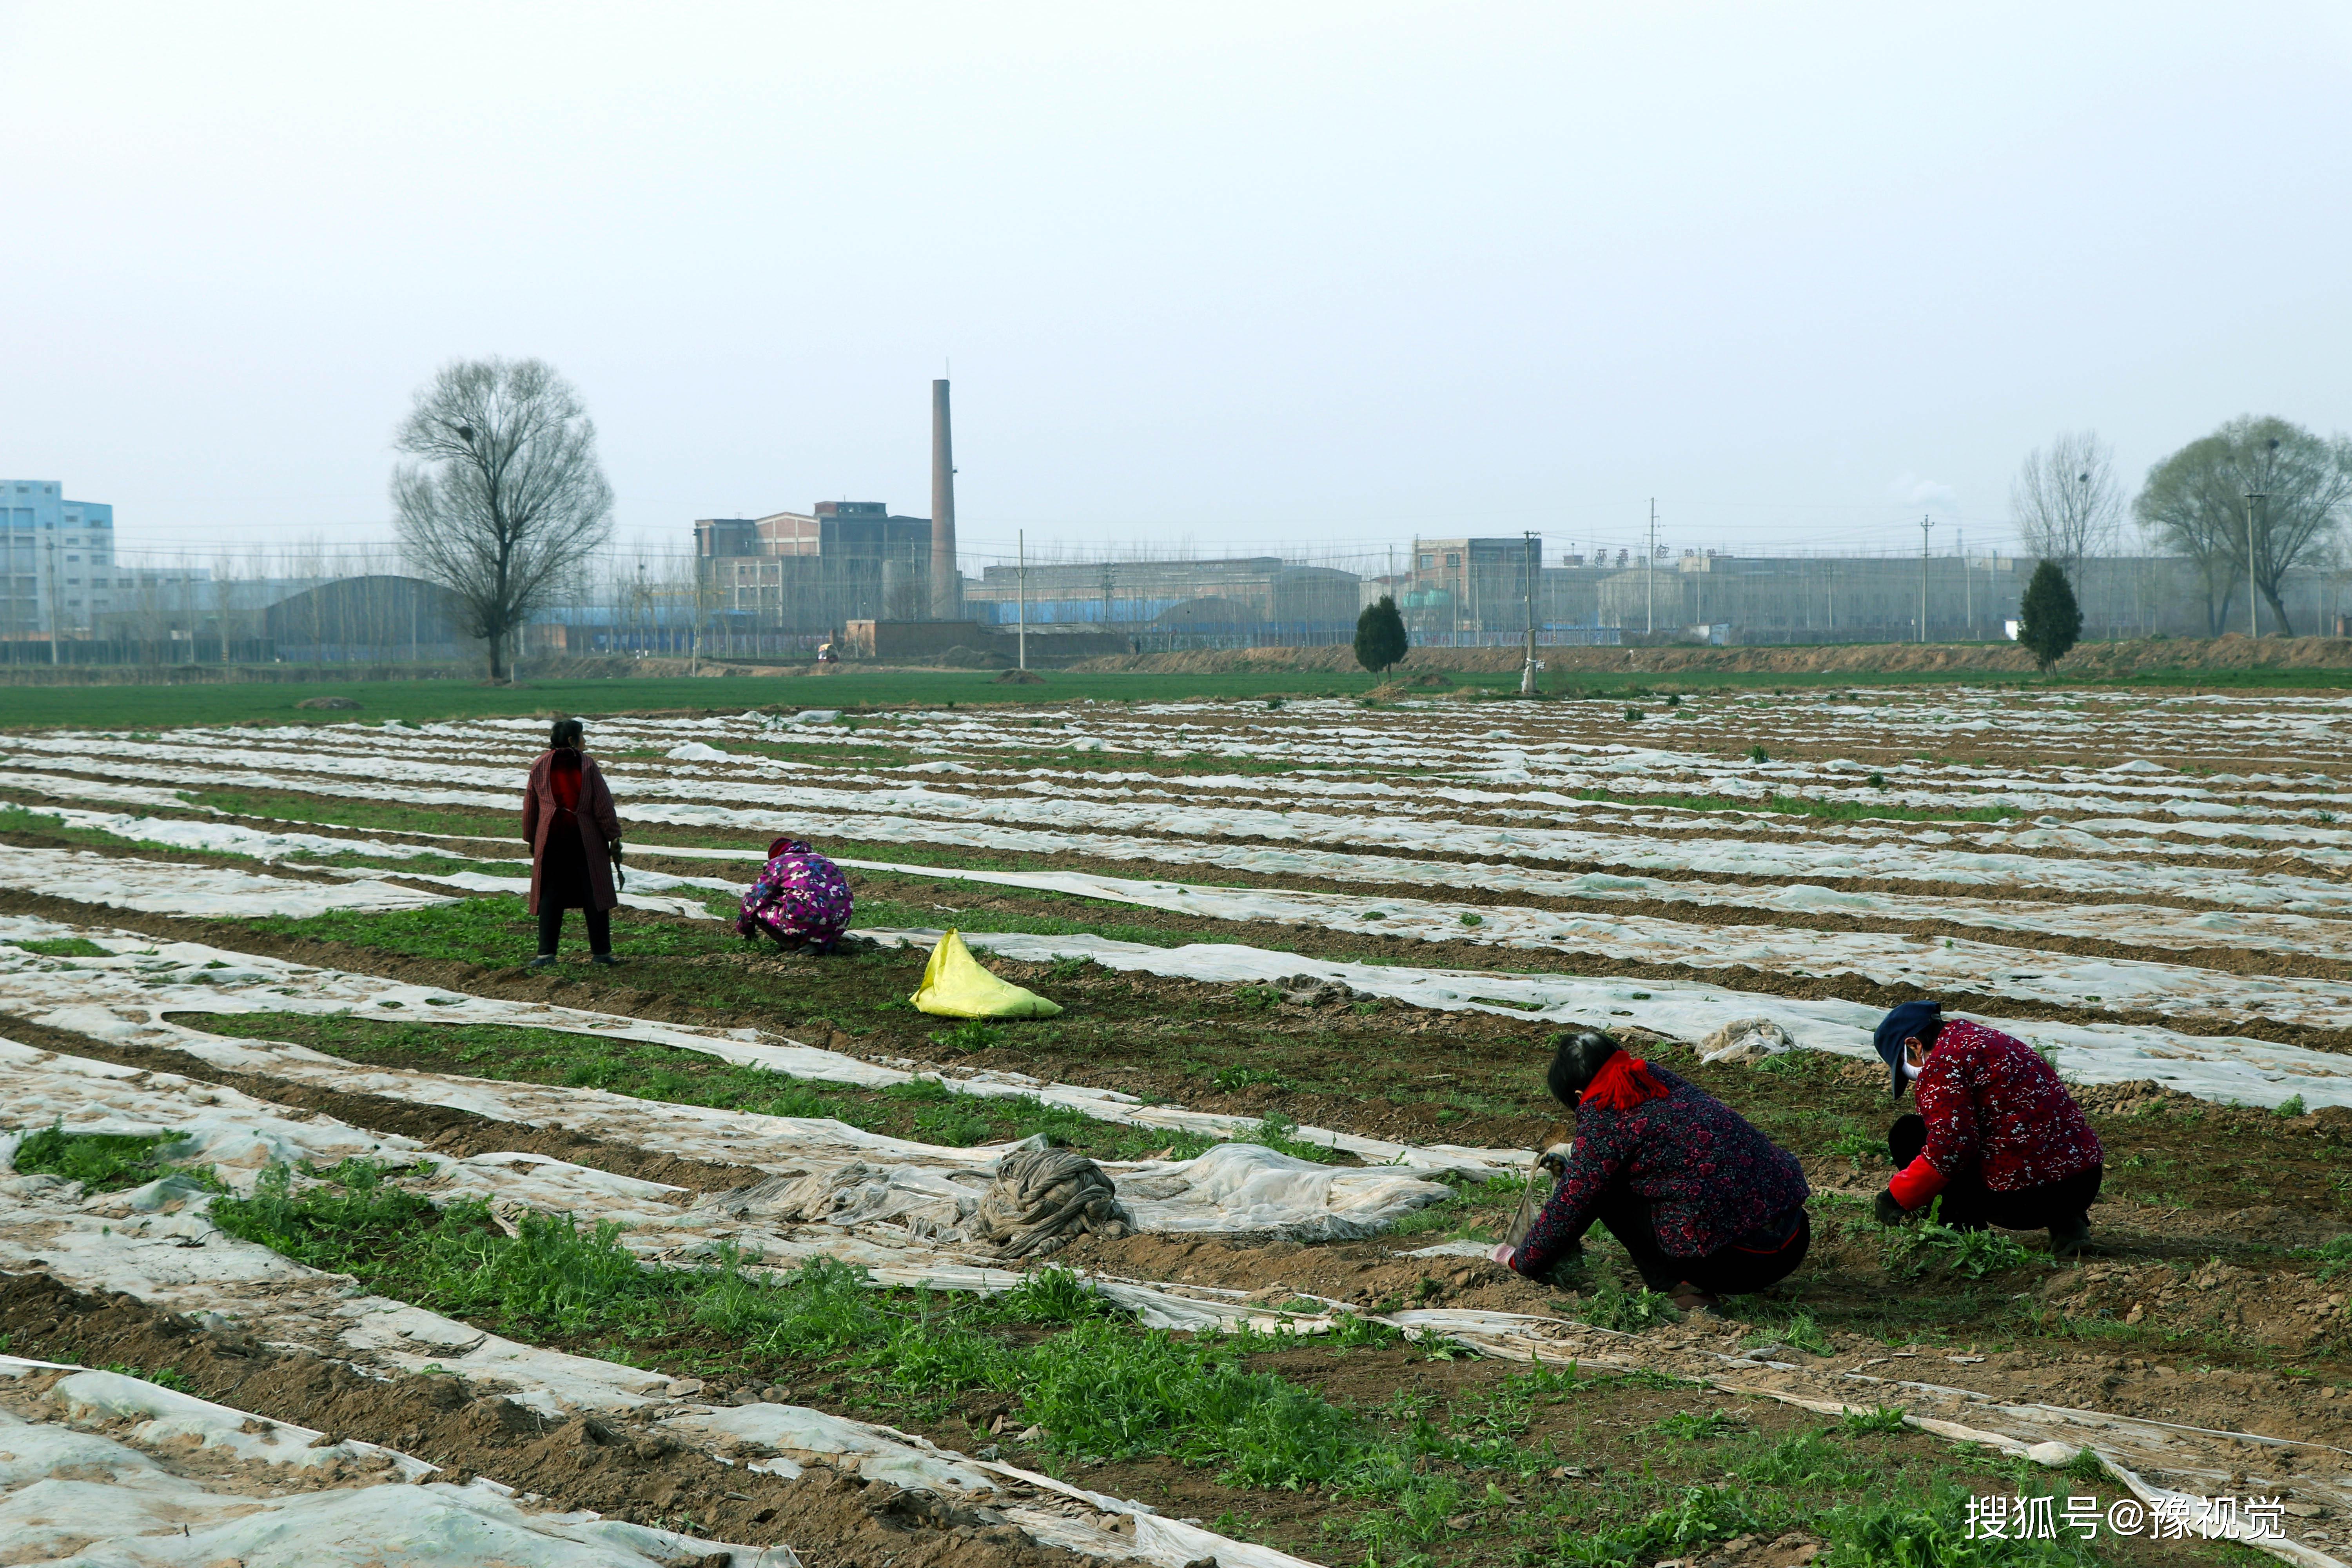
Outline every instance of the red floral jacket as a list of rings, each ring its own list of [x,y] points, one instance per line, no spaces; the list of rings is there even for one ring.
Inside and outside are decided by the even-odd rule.
[[[1954,1179],[1975,1168],[1991,1191],[2008,1193],[2059,1181],[2104,1163],[2104,1150],[2082,1112],[2048,1063],[2023,1042],[1978,1022],[1956,1018],[1945,1022],[1914,1087],[1928,1137],[1923,1152],[1890,1182],[1890,1191],[1906,1210],[1921,1208]]]

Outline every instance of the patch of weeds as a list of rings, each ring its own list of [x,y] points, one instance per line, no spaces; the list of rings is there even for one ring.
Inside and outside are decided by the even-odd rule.
[[[1792,1313],[1778,1323],[1756,1330],[1742,1340],[1743,1348],[1753,1349],[1780,1345],[1790,1346],[1821,1357],[1834,1354],[1834,1346],[1811,1313],[1801,1310]]]
[[[317,1173],[320,1181],[299,1194],[295,1189],[296,1169],[274,1163],[262,1173],[250,1198],[216,1198],[209,1215],[220,1229],[241,1239],[257,1242],[306,1265],[327,1272],[356,1273],[403,1247],[414,1231],[446,1220],[429,1203],[387,1183],[395,1169],[382,1163],[353,1159]]]
[[[1086,976],[1098,967],[1094,958],[1083,955],[1069,955],[1055,960],[1048,969],[1047,977],[1052,982],[1070,982]]]
[[[1887,1503],[1845,1506],[1827,1511],[1820,1524],[1832,1542],[1832,1551],[1819,1561],[1824,1568],[1994,1568],[1998,1565],[2089,1565],[2100,1561],[2080,1539],[2067,1534],[2057,1540],[1971,1539],[1964,1523],[1968,1495],[1946,1483],[1925,1506]]]
[[[1070,1323],[1090,1319],[1124,1317],[1124,1310],[1105,1296],[1085,1284],[1075,1272],[1064,1267],[1051,1266],[1025,1274],[1020,1284],[986,1300],[987,1314],[1003,1321],[1030,1323]]]
[[[1234,1142],[1261,1145],[1294,1158],[1318,1163],[1331,1164],[1347,1163],[1349,1156],[1333,1148],[1300,1141],[1292,1136],[1297,1130],[1298,1122],[1269,1112],[1255,1128],[1234,1135]]]
[[[162,1165],[164,1149],[183,1141],[175,1134],[142,1135],[66,1132],[58,1123],[24,1137],[14,1156],[14,1170],[24,1174],[49,1174],[81,1183],[88,1193],[96,1194],[142,1185],[164,1173]]]
[[[1748,754],[1748,760],[1756,763],[1763,763],[1771,761],[1769,752],[1761,744],[1753,745]]]
[[[1655,1423],[1650,1429],[1664,1436],[1685,1441],[1706,1440],[1745,1431],[1748,1424],[1730,1411],[1710,1410],[1676,1412]]]
[[[1893,1227],[1885,1240],[1886,1270],[1895,1278],[1913,1279],[1930,1273],[1950,1278],[1979,1279],[2025,1265],[2032,1257],[2018,1240],[1989,1228],[1966,1232],[1940,1222],[1941,1197],[1932,1202],[1927,1214],[1912,1224]]]
[[[994,1130],[986,1118],[951,1101],[927,1107],[917,1111],[914,1121],[915,1128],[921,1139],[946,1147],[965,1148],[987,1142]]]
[[[1281,1003],[1281,994],[1276,988],[1269,986],[1243,986],[1234,991],[1234,999],[1244,1006],[1261,1011],[1268,1010]]]
[[[1571,1532],[1563,1531],[1555,1543],[1553,1561],[1578,1568],[1599,1568],[1651,1563],[1664,1558],[1697,1554],[1690,1550],[1744,1534],[1766,1535],[1779,1529],[1782,1515],[1757,1512],[1756,1503],[1741,1491],[1726,1486],[1685,1489],[1673,1507],[1653,1512],[1638,1522]]]
[[[1678,1321],[1683,1314],[1666,1296],[1644,1288],[1626,1292],[1613,1279],[1603,1273],[1592,1293],[1584,1299],[1574,1314],[1579,1320],[1595,1327],[1635,1334],[1655,1326]]]
[[[2283,1118],[2294,1118],[2305,1114],[2305,1104],[2303,1097],[2298,1093],[2280,1104],[2276,1109],[2276,1114]]]
[[[1865,782],[1869,787],[1883,791],[1888,787],[1886,779],[1883,773],[1874,771],[1868,774]]]
[[[2315,1277],[2324,1284],[2352,1269],[2352,1233],[2332,1238],[2315,1250],[2321,1262]]]
[[[1898,1433],[1906,1429],[1905,1412],[1900,1406],[1874,1406],[1867,1410],[1848,1411],[1841,1419],[1840,1429],[1850,1435],[1887,1434]]]
[[[1644,711],[1637,706],[1627,706],[1623,710],[1623,716],[1626,721],[1636,722],[1643,721],[1645,717]]]
[[[1474,928],[1481,926],[1485,923],[1483,916],[1470,912],[1465,912],[1459,915],[1459,922],[1464,926]]]
[[[194,1394],[195,1390],[190,1383],[176,1368],[167,1367],[150,1373],[123,1363],[109,1363],[103,1370],[148,1382],[159,1386],[184,1393]]]
[[[85,938],[72,937],[49,939],[19,939],[6,943],[28,952],[51,957],[110,957],[110,951]]]
[[[1832,1155],[1845,1158],[1859,1171],[1867,1161],[1884,1158],[1886,1144],[1884,1140],[1874,1137],[1851,1122],[1842,1124],[1841,1131],[1827,1144],[1827,1152]]]
[[[1293,1086],[1285,1076],[1276,1069],[1234,1065],[1218,1068],[1211,1077],[1212,1086],[1219,1091],[1230,1093],[1254,1087],[1263,1086],[1281,1089],[1288,1089]]]
[[[971,1019],[932,1037],[933,1042],[957,1051],[974,1054],[994,1048],[1004,1041],[1005,1034],[1003,1028],[975,1019]]]

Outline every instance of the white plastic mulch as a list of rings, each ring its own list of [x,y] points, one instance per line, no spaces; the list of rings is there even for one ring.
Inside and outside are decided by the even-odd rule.
[[[662,1568],[723,1551],[743,1568],[798,1568],[792,1551],[730,1545],[583,1512],[561,1512],[524,1507],[511,1489],[482,1479],[462,1486],[429,1479],[437,1468],[401,1453],[247,1414],[121,1373],[0,1356],[0,1562],[69,1561],[97,1568]],[[23,1385],[60,1371],[66,1374],[37,1394]],[[209,1462],[192,1475],[184,1461],[196,1452]],[[343,1484],[316,1485],[321,1471]]]
[[[210,1226],[207,1193],[172,1176],[131,1192],[88,1198],[55,1176],[0,1176],[0,1268],[40,1267],[84,1290],[121,1289],[219,1327],[253,1326],[283,1342],[380,1371],[455,1371],[553,1416],[581,1410],[652,1414],[660,1430],[703,1452],[745,1438],[780,1450],[752,1468],[793,1480],[809,1459],[990,1505],[1039,1539],[1115,1557],[1174,1566],[1210,1554],[1238,1568],[1294,1568],[1297,1561],[999,1462],[968,1458],[893,1430],[786,1405],[704,1405],[700,1384],[517,1343],[401,1302],[366,1296]],[[42,1505],[33,1545],[47,1548],[94,1519],[147,1521],[160,1503],[210,1545],[239,1540],[231,1528],[249,1519],[215,1477],[193,1486],[154,1466],[139,1445],[219,1445],[256,1465],[354,1460],[389,1472],[383,1482],[273,1500],[268,1507],[326,1531],[375,1518],[393,1485],[415,1486],[426,1468],[360,1444],[308,1448],[315,1436],[124,1380],[74,1374],[58,1416],[0,1427],[14,1457],[0,1460],[0,1491],[55,1484],[71,1465],[81,1511]],[[1664,1364],[1718,1386],[1832,1412],[1903,1400],[1913,1426],[2055,1466],[2093,1447],[2151,1504],[2171,1494],[2136,1474],[2152,1468],[2219,1490],[2279,1489],[2261,1455],[2320,1447],[1997,1400],[1926,1383],[1888,1384],[1854,1373],[1792,1379],[1798,1369],[1731,1356],[1686,1353]],[[15,1047],[9,1068],[25,1081],[81,1078],[114,1107],[76,1123],[89,1130],[187,1131],[176,1156],[202,1160],[232,1186],[249,1186],[262,1153],[331,1159],[361,1150],[416,1158],[415,1145],[319,1117],[286,1121],[262,1102],[175,1078]],[[383,1542],[414,1563],[631,1563],[628,1556],[562,1554],[575,1548],[658,1554],[683,1542],[609,1527],[589,1515],[538,1516],[546,1541],[519,1535],[496,1485],[434,1489],[428,1482]],[[1623,1368],[1661,1365],[1638,1340],[1554,1319],[1457,1310],[1405,1311],[1381,1321],[1499,1356]],[[534,1199],[620,1206],[652,1185],[541,1160]],[[82,1443],[72,1423],[112,1415],[138,1421],[110,1450]],[[2304,1471],[2294,1478],[2297,1496],[2344,1506],[2352,1491]],[[155,1531],[152,1555],[121,1557],[128,1563],[208,1564]],[[437,1162],[439,1176],[531,1162],[530,1155]],[[2274,1555],[2317,1565],[2329,1560],[2307,1545],[2263,1541]],[[1188,1328],[1236,1320],[1251,1310],[1202,1304]],[[1182,1289],[1103,1284],[1119,1300]],[[16,1519],[0,1501],[0,1543]],[[1309,1331],[1329,1326],[1328,1315],[1293,1325]],[[260,1554],[247,1564],[299,1561]]]
[[[1748,967],[1801,976],[1852,973],[1881,984],[1908,984],[1931,991],[1954,989],[2066,1005],[2090,1002],[2162,1014],[2241,1017],[2256,1011],[2276,1022],[2332,1029],[2352,1026],[2352,999],[2338,983],[2242,975],[2180,963],[2075,957],[1964,940],[1750,925],[1702,925],[1641,916],[1594,914],[1120,879],[1079,871],[1004,872],[844,859],[844,865],[909,875],[1046,889],[1217,920],[1315,925],[1348,932],[1570,950],[1644,963],[1679,963],[1706,968]]]
[[[88,851],[7,847],[0,854],[0,889],[37,894],[101,907],[203,917],[278,915],[299,919],[331,912],[369,912],[422,908],[453,901],[446,896],[374,880],[356,883],[316,882],[225,868],[140,860]]]
[[[1741,1018],[1767,1017],[1785,1029],[1799,1046],[1874,1061],[1871,1034],[1885,1010],[1872,1005],[1833,999],[1796,999],[1683,981],[1616,981],[1567,976],[1345,963],[1234,944],[1198,943],[1162,948],[1083,934],[1052,935],[967,931],[971,946],[1028,963],[1083,956],[1114,968],[1214,983],[1263,984],[1302,974],[1421,1007],[1483,1011],[1605,1029],[1628,1025],[1693,1043]],[[2102,1084],[2150,1079],[2199,1099],[2273,1107],[2300,1094],[2309,1107],[2352,1104],[2352,1058],[2242,1037],[2193,1035],[2154,1026],[2072,1024],[1990,1018],[1985,1021],[2053,1053],[2061,1073],[2077,1081]],[[865,931],[880,942],[920,945],[938,940],[936,931]]]

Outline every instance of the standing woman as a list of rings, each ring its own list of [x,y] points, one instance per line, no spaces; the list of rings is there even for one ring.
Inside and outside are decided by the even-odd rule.
[[[555,963],[563,910],[576,907],[583,910],[594,963],[616,963],[611,952],[610,912],[618,903],[613,877],[623,858],[620,827],[611,794],[595,762],[585,754],[583,721],[566,717],[553,722],[548,752],[537,758],[530,773],[522,809],[522,832],[533,853],[530,910],[538,917],[538,954],[529,967],[548,967]]]

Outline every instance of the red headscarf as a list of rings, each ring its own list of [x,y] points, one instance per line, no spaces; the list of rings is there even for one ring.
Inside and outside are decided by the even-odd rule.
[[[574,750],[564,748],[556,750],[551,760],[550,782],[557,808],[565,811],[576,811],[581,789],[582,773],[580,753]]]
[[[1621,1048],[1611,1056],[1579,1099],[1579,1107],[1593,1106],[1618,1110],[1630,1110],[1649,1100],[1664,1098],[1670,1091],[1649,1069],[1645,1060],[1632,1058]]]

